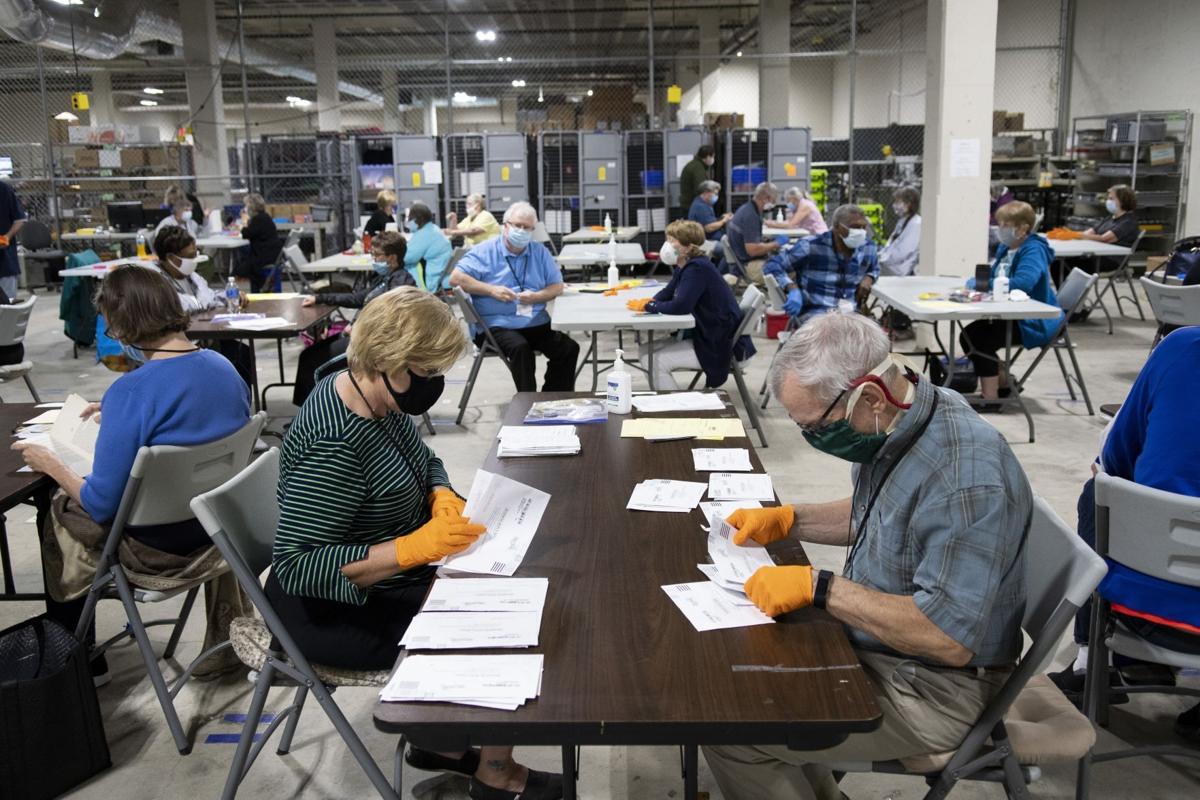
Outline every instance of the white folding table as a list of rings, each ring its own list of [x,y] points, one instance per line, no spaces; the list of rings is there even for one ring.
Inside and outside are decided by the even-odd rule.
[[[582,228],[564,236],[562,240],[563,244],[572,243],[607,242],[610,237],[609,233],[603,230],[594,230],[590,228]],[[613,228],[613,237],[618,242],[630,242],[642,232],[639,226],[625,226]]]
[[[1085,239],[1067,240],[1061,240],[1049,239],[1048,242],[1056,258],[1091,257],[1100,257],[1109,256],[1122,257],[1130,253],[1130,248],[1114,244],[1091,241]]]
[[[785,236],[791,239],[803,238],[815,235],[812,231],[802,228],[775,228],[764,225],[762,231],[763,240],[778,236]]]
[[[578,267],[583,271],[585,281],[590,277],[591,270],[595,267],[606,267],[610,261],[608,243],[591,244],[565,244],[555,258],[560,267]],[[615,262],[618,266],[637,266],[645,263],[646,258],[640,244],[629,242],[617,242]]]
[[[980,302],[957,303],[946,300],[921,300],[921,295],[933,292],[943,297],[956,289],[964,287],[965,279],[955,277],[882,276],[873,284],[871,292],[884,305],[895,309],[914,320],[933,323],[935,336],[947,359],[947,373],[944,385],[949,386],[953,377],[958,327],[980,319],[1022,320],[1027,319],[1059,319],[1063,313],[1061,308],[1034,300],[999,302],[984,301]],[[1009,397],[1000,401],[1017,405],[1027,419],[1030,435],[1030,442],[1034,442],[1034,421],[1022,400],[1012,372],[1008,376]],[[950,326],[948,344],[943,344],[937,333],[936,323],[946,321]],[[1011,361],[1012,335],[1009,329],[1005,344],[1005,362]]]
[[[634,363],[630,364],[646,371],[649,380],[650,388],[654,390],[653,365],[654,332],[690,329],[696,325],[693,315],[668,315],[639,313],[626,308],[628,300],[651,297],[661,289],[661,285],[619,291],[614,296],[580,291],[576,286],[571,286],[549,305],[552,330],[567,332],[581,332],[587,334],[590,340],[588,349],[578,367],[576,378],[588,363],[592,364],[592,392],[597,390],[600,363],[611,364],[613,359],[600,359],[597,341],[599,332],[628,330],[647,333],[649,353],[645,369]],[[635,362],[635,358],[626,358],[626,362]]]

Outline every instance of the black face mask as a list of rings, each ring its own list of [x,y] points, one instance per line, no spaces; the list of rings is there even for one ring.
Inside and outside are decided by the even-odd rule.
[[[396,391],[392,386],[386,375],[382,375],[384,384],[400,411],[412,415],[420,415],[425,413],[438,401],[444,390],[444,376],[439,375],[430,377],[420,376],[409,370],[410,384],[408,391],[401,393]]]

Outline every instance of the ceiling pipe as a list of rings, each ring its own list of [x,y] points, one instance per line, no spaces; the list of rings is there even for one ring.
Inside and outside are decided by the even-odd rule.
[[[146,8],[143,0],[107,0],[98,18],[80,7],[59,5],[48,0],[0,0],[0,28],[12,38],[27,44],[71,52],[88,59],[111,60],[152,41],[162,41],[179,48],[183,42],[183,33],[178,18]],[[272,75],[290,77],[315,86],[316,72],[286,63],[295,57],[248,42],[245,48],[244,64]],[[384,98],[369,89],[347,81],[338,81],[339,92],[382,107]],[[236,63],[235,50],[236,34],[219,31],[221,53],[230,53],[231,60]]]

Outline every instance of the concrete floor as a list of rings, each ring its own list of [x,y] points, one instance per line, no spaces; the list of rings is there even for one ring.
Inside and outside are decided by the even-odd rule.
[[[147,798],[216,797],[222,787],[234,745],[204,743],[210,733],[236,733],[240,727],[223,721],[223,715],[246,711],[252,686],[244,680],[188,685],[179,698],[180,713],[196,744],[185,758],[176,753],[135,647],[128,645],[108,654],[114,681],[99,691],[114,766],[71,795],[82,798]],[[988,418],[1009,438],[1034,487],[1073,526],[1076,499],[1094,455],[1105,418],[1088,416],[1081,402],[1070,401],[1053,363],[1046,361],[1031,380],[1025,396],[1035,413],[1038,441],[1028,444],[1024,418],[1014,414]],[[309,703],[289,756],[279,757],[269,747],[243,783],[243,796],[326,798],[374,796],[371,788],[315,703]],[[445,462],[454,481],[465,490],[490,443],[512,389],[511,379],[498,360],[489,360],[483,369],[463,428],[454,426],[455,407],[470,364],[465,358],[452,371],[445,396],[433,412],[439,434],[429,442]],[[678,754],[674,748],[591,747],[583,750],[580,791],[583,798],[667,798],[681,795]],[[776,403],[765,414],[770,447],[759,452],[783,500],[796,502],[829,500],[849,493],[848,465],[812,451]],[[44,400],[59,400],[72,391],[96,400],[117,375],[94,363],[91,351],[74,360],[57,315],[58,294],[41,296],[26,341],[27,352],[36,364],[34,379]],[[1154,331],[1150,323],[1120,319],[1113,337],[1099,321],[1077,327],[1074,333],[1094,402],[1120,402],[1145,359]],[[1093,797],[1183,798],[1200,795],[1200,761],[1141,758],[1095,768]],[[1100,750],[1114,749],[1124,742],[1172,743],[1172,718],[1189,704],[1181,699],[1135,696],[1128,705],[1114,708],[1110,729],[1100,734]],[[374,730],[370,714],[377,693],[369,689],[342,689],[335,697],[387,774],[395,740]],[[7,515],[18,585],[33,590],[42,583],[31,508],[19,507]],[[911,798],[923,795],[924,784],[916,778],[849,776],[842,786],[851,798]],[[1035,791],[1046,798],[1074,797],[1074,765],[1047,768]],[[535,768],[558,769],[558,751],[551,748],[522,748],[517,757]],[[97,626],[102,638],[120,629],[125,619],[118,603],[101,603]],[[40,604],[0,603],[0,628],[40,613]],[[192,658],[202,638],[203,615],[194,613],[179,650],[182,658]],[[845,553],[841,548],[811,547],[810,556],[820,566],[839,570]],[[758,387],[775,344],[763,340],[750,369],[750,385]],[[997,786],[963,784],[953,795],[961,799],[1003,797]],[[276,376],[274,347],[260,345],[259,365],[264,384]],[[425,784],[419,797],[464,798],[462,787]],[[282,419],[294,413],[285,390],[274,393],[270,411]],[[0,385],[0,397],[17,403],[30,399],[22,384]],[[722,797],[702,761],[699,786],[714,798]],[[1074,657],[1074,647],[1064,638],[1054,670]],[[300,347],[296,341],[284,345],[289,375]],[[287,705],[283,689],[271,694],[267,711]],[[406,788],[428,777],[406,769]],[[152,638],[161,646],[166,640],[165,628],[153,628]],[[165,667],[169,678],[181,668],[174,661]]]

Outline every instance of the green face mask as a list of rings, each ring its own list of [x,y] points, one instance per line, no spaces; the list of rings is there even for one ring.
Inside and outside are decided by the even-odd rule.
[[[886,441],[888,433],[864,434],[854,430],[846,419],[840,419],[815,432],[803,431],[803,435],[807,442],[816,449],[836,457],[856,463],[869,463]]]

